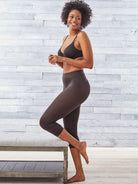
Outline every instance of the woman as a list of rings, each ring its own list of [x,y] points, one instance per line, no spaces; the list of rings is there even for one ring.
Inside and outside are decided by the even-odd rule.
[[[91,45],[89,39],[87,35],[84,31],[81,31],[81,29],[87,26],[91,22],[90,17],[92,16],[92,12],[88,4],[83,1],[79,0],[72,0],[74,1],[67,2],[63,8],[61,16],[62,20],[69,28],[69,35],[63,38],[63,43],[61,47],[58,52],[58,55],[49,55],[49,62],[52,64],[57,64],[63,68],[63,82],[64,86],[63,90],[57,97],[43,114],[40,120],[40,126],[44,129],[57,136],[61,139],[69,142],[71,152],[74,162],[76,170],[76,174],[72,178],[68,180],[68,184],[69,183],[80,181],[84,181],[85,179],[80,156],[81,155],[83,156],[87,164],[89,163],[88,157],[86,151],[86,142],[80,142],[78,137],[77,130],[77,126],[79,115],[80,109],[80,105],[86,100],[88,96],[90,91],[90,87],[88,82],[83,71],[83,68],[87,68],[92,69],[93,67],[93,57]],[[56,121],[63,118],[64,128],[57,123]]]

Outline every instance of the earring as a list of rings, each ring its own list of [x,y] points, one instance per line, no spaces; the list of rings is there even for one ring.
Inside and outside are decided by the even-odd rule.
[[[83,27],[81,26],[80,25],[79,30],[82,30]]]

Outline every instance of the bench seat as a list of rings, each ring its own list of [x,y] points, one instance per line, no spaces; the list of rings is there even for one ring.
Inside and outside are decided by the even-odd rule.
[[[34,133],[29,134],[25,133],[17,134],[19,135],[12,133],[1,133],[0,146],[0,151],[50,151],[55,152],[53,151],[59,152],[63,152],[64,157],[64,161],[53,161],[55,160],[47,161],[30,161],[31,166],[29,168],[33,168],[28,171],[23,168],[27,168],[28,160],[27,162],[23,161],[14,161],[0,160],[0,177],[18,177],[22,178],[29,177],[38,177],[42,178],[57,177],[63,177],[63,183],[66,183],[67,181],[68,158],[68,143],[64,141],[63,141],[49,133],[43,134],[38,134]],[[15,165],[18,165],[17,169],[15,169]],[[6,166],[8,163],[9,167]],[[56,160],[56,156],[57,152],[55,155]],[[43,170],[41,169],[43,166]],[[6,165],[3,164],[5,163]],[[10,170],[8,169],[11,168]]]

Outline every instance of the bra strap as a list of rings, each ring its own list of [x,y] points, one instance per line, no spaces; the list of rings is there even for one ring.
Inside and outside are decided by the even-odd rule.
[[[69,35],[67,35],[63,43],[64,43],[68,36]]]
[[[69,35],[67,35],[61,46],[62,47],[64,43],[68,36]]]
[[[79,34],[77,34],[74,39],[73,42],[75,41],[78,35]]]

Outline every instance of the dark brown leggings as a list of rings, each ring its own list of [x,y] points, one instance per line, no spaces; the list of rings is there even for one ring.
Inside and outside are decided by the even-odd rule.
[[[44,129],[53,134],[56,136],[59,136],[63,129],[63,127],[59,124],[56,121],[62,118],[64,123],[64,128],[74,137],[78,140],[80,140],[79,139],[77,131],[77,127],[80,110],[80,106],[87,98],[90,92],[90,86],[87,79],[86,78],[84,73],[83,70],[79,70],[72,72],[63,74],[63,90],[56,98],[43,114],[40,120],[40,126]],[[72,148],[74,146],[70,145],[68,145]]]

